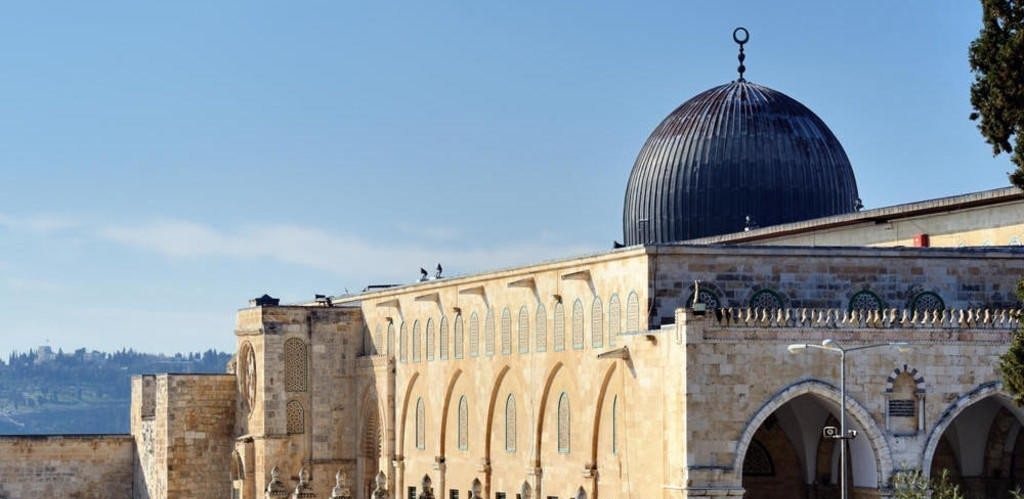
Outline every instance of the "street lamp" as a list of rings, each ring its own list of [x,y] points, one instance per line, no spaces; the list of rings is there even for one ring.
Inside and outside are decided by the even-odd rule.
[[[790,344],[786,349],[792,354],[797,354],[809,348],[821,350],[840,354],[840,393],[841,399],[840,426],[838,430],[830,426],[823,429],[823,437],[840,440],[840,485],[841,499],[847,499],[847,459],[846,440],[850,440],[856,437],[856,430],[846,430],[846,391],[845,384],[846,380],[845,371],[846,353],[882,347],[893,347],[903,354],[911,349],[907,342],[892,342],[866,345],[848,348],[843,347],[833,339],[824,339],[820,345],[812,344]]]

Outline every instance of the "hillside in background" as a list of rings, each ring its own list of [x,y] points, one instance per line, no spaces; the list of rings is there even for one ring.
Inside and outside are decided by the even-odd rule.
[[[108,353],[81,349],[69,354],[62,351],[53,352],[49,347],[41,347],[29,353],[11,353],[6,362],[0,359],[0,435],[129,433],[129,418],[132,376],[138,374],[180,373],[224,373],[231,354],[209,350],[203,353],[167,355],[138,353],[131,350]]]

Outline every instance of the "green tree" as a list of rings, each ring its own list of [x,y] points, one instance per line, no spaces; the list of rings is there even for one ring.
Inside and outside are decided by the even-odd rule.
[[[1002,375],[1005,389],[1014,395],[1014,402],[1019,406],[1024,406],[1024,317],[1018,315],[1017,319],[1021,321],[1018,330],[1014,332],[1008,351],[1001,356],[999,365]],[[1024,280],[1017,283],[1017,297],[1024,302]]]
[[[943,470],[940,476],[930,482],[920,470],[898,472],[892,477],[894,499],[936,499],[965,499],[957,485],[952,482],[949,476],[948,470]],[[929,496],[929,488],[931,488],[931,495]]]
[[[994,154],[1007,153],[1017,169],[1010,174],[1010,183],[1024,190],[1024,4],[1019,0],[981,0],[983,11],[983,26],[977,39],[970,44],[969,60],[975,79],[971,87],[971,104],[975,110],[970,117],[973,121],[980,118],[979,129],[982,135],[992,147]]]

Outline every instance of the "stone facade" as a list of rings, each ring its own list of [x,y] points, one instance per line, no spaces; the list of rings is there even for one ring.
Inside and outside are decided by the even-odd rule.
[[[133,460],[132,439],[127,435],[66,435],[62,436],[0,436],[0,498],[7,499],[54,497],[109,499],[121,499],[132,496],[132,464]]]
[[[237,354],[225,375],[158,375],[133,378],[132,439],[120,438],[126,460],[103,463],[132,485],[120,498],[261,497],[447,498],[688,497],[837,497],[839,484],[838,441],[822,435],[823,428],[845,422],[859,434],[849,442],[849,488],[854,498],[890,498],[892,477],[902,470],[949,471],[972,497],[1004,497],[1024,476],[1024,415],[1001,389],[997,361],[1019,323],[1015,284],[1024,274],[1024,246],[949,248],[739,246],[670,244],[638,247],[478,275],[436,279],[301,305],[281,305],[265,299],[237,313]],[[887,348],[853,353],[846,359],[846,412],[841,411],[838,350],[819,351],[826,339],[850,349],[907,341],[914,349],[904,354]],[[1,491],[20,498],[31,477],[58,476],[46,461],[33,458],[22,468],[3,463],[18,479]],[[32,439],[12,439],[6,444],[33,453]],[[799,355],[788,353],[793,344],[814,345]],[[74,493],[74,483],[57,492]]]
[[[236,379],[233,375],[165,374],[153,376],[135,376],[132,385],[132,432],[136,457],[134,463],[132,498],[197,497],[225,497],[231,492],[229,475],[231,452],[231,439],[234,434],[237,397]]]

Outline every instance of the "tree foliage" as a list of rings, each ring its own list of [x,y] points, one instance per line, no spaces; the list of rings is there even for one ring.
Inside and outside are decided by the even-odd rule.
[[[964,499],[964,495],[960,490],[958,485],[951,480],[948,470],[943,470],[939,477],[930,481],[918,470],[897,472],[892,478],[894,499],[951,499]]]
[[[1008,351],[1001,356],[999,365],[1002,375],[1005,389],[1014,395],[1014,402],[1019,406],[1024,406],[1024,317],[1017,316],[1021,324],[1013,336]],[[1024,303],[1024,281],[1019,281],[1017,285],[1017,296]]]
[[[970,44],[969,59],[975,79],[971,87],[971,103],[975,111],[971,115],[972,120],[980,119],[979,130],[988,143],[992,146],[994,154],[1007,153],[1017,169],[1009,175],[1011,183],[1024,190],[1024,4],[1019,0],[981,0],[983,11],[983,26],[977,39]]]

